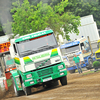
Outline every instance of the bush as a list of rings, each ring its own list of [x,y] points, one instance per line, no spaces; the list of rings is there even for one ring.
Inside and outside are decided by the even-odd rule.
[[[9,88],[12,84],[12,79],[7,79],[7,84]]]
[[[94,61],[93,63],[93,67],[96,69],[100,68],[100,62],[98,61]]]

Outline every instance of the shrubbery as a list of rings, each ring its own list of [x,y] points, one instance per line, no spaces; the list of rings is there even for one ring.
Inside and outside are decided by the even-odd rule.
[[[93,63],[93,67],[96,69],[100,68],[100,62],[98,61],[94,61]]]

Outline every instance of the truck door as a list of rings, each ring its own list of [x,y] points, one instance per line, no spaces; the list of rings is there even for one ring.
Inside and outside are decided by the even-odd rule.
[[[87,40],[81,43],[80,44],[82,52],[83,57],[89,56],[91,53],[91,51],[90,46],[88,41]]]

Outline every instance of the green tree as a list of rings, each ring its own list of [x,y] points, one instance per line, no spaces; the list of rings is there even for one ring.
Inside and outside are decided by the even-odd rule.
[[[12,28],[14,34],[24,35],[29,33],[38,31],[43,30],[47,27],[50,27],[55,33],[56,36],[58,34],[56,33],[62,34],[62,36],[67,38],[68,40],[69,38],[68,34],[69,32],[73,32],[77,34],[79,33],[78,29],[77,29],[80,24],[80,18],[79,16],[75,16],[71,13],[64,13],[64,9],[68,4],[68,0],[65,0],[59,3],[53,7],[52,7],[46,3],[39,2],[37,5],[29,5],[31,4],[27,1],[29,0],[24,0],[22,4],[20,4],[19,0],[15,2],[11,5],[15,6],[17,6],[10,10],[12,11],[10,12],[15,13],[11,16],[13,17]],[[61,29],[61,27],[64,28],[65,33],[64,35]]]
[[[3,31],[2,28],[1,22],[0,24],[0,32]]]
[[[47,3],[49,5],[54,6],[61,2],[63,0],[27,0],[31,3],[30,4],[36,5],[35,6],[41,1],[44,3]]]
[[[0,36],[4,35],[3,29],[2,28],[2,24],[0,22]]]
[[[90,15],[92,14],[94,18],[94,19],[96,22],[99,29],[100,29],[100,16],[99,18],[100,14],[99,11],[100,13],[100,6],[98,0],[69,0],[69,4],[68,5],[65,9],[65,12],[69,12],[67,11],[71,12],[76,16],[80,16],[81,17],[85,16]]]

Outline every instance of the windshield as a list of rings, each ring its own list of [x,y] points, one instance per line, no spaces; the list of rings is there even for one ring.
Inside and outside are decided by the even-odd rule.
[[[4,58],[6,71],[10,68],[15,68],[16,66],[15,67],[15,63],[14,59],[12,59],[10,54],[5,54]]]
[[[50,34],[42,36],[28,40],[17,43],[17,47],[20,57],[23,57],[28,55],[37,53],[47,50],[55,48],[58,46],[55,38],[53,33],[51,34]]]
[[[76,50],[79,51],[79,45],[74,45],[76,46],[66,47],[68,48],[63,48],[61,51],[63,55],[67,53],[75,52]]]
[[[98,44],[100,49],[100,42]]]

